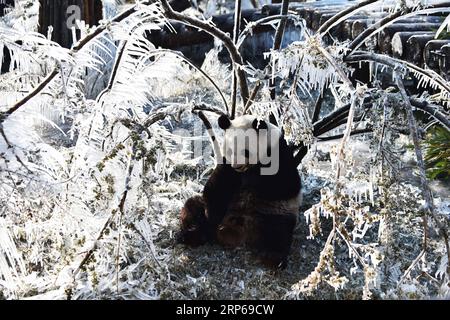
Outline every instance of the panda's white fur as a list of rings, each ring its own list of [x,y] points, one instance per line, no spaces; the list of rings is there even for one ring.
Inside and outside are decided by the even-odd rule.
[[[280,129],[276,126],[264,121],[264,128],[255,131],[254,124],[257,117],[250,115],[244,115],[230,121],[230,126],[225,131],[222,148],[222,154],[237,172],[244,172],[250,167],[262,161],[266,165],[270,158],[277,155],[278,144],[282,134]],[[269,156],[267,151],[269,147],[272,152]]]

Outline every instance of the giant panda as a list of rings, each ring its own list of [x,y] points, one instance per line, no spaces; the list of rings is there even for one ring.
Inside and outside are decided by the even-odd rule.
[[[243,246],[253,249],[263,264],[273,268],[282,268],[286,266],[300,205],[301,181],[292,153],[286,142],[280,129],[274,125],[251,115],[240,116],[232,120],[223,114],[218,120],[218,125],[224,132],[222,151],[223,162],[218,164],[206,183],[202,195],[188,199],[181,211],[181,229],[177,235],[178,242],[194,247],[209,243],[217,243],[227,248],[233,248]],[[245,143],[236,143],[244,131],[255,140]],[[214,142],[217,137],[212,136]]]

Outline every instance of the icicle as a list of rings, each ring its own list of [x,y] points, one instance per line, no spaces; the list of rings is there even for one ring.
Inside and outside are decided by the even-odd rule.
[[[52,40],[53,26],[49,26],[48,29],[47,34],[47,38],[50,42]]]
[[[75,26],[73,26],[71,27],[72,35],[72,41],[73,39],[72,43],[74,44],[77,43],[76,29]]]
[[[372,176],[375,176],[371,173],[370,177],[369,192],[370,201],[372,206],[374,206],[374,185],[373,181],[374,177]]]

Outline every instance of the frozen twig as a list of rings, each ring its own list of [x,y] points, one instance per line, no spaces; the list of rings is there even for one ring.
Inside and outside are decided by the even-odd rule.
[[[297,22],[299,22],[302,20],[297,16],[292,14],[289,14],[285,15],[276,15],[265,17],[253,22],[248,23],[245,28],[241,33],[238,40],[237,44],[238,50],[244,42],[247,37],[252,34],[253,30],[257,27],[271,22],[277,20],[283,19],[283,18]]]
[[[258,81],[253,89],[249,99],[244,109],[243,115],[244,114],[245,116],[249,110],[257,95],[262,86],[262,83],[259,81]]]
[[[32,173],[34,172],[30,169],[28,167],[22,160],[16,152],[14,147],[9,140],[6,135],[3,128],[3,125],[0,121],[0,134],[4,141],[7,147],[7,148],[11,150],[14,156],[18,163],[24,167],[26,169],[27,173]]]
[[[162,267],[158,259],[157,258],[153,248],[145,237],[140,230],[136,227],[134,223],[129,222],[130,227],[141,237],[148,248],[149,249],[153,259],[158,266],[158,267],[162,268]]]
[[[351,55],[347,57],[343,60],[346,62],[350,62],[371,61],[383,64],[395,70],[396,69],[405,67],[409,69],[414,72],[416,72],[427,78],[430,82],[431,81],[435,83],[448,94],[450,95],[450,84],[441,76],[432,70],[428,69],[424,69],[417,66],[407,61],[401,59],[390,57],[385,55],[362,51],[358,51]]]
[[[434,209],[433,196],[427,180],[425,168],[425,164],[420,146],[419,136],[415,119],[413,113],[412,107],[401,78],[397,72],[396,75],[396,82],[404,101],[408,118],[408,122],[416,154],[417,164],[419,168],[419,175],[422,192],[425,201],[424,220],[424,235],[423,246],[425,251],[427,247],[427,240],[428,228],[427,215],[431,215],[437,226],[444,241],[447,252],[448,261],[450,261],[450,249],[448,231],[447,227],[442,224]],[[447,273],[450,274],[450,264],[447,268]]]

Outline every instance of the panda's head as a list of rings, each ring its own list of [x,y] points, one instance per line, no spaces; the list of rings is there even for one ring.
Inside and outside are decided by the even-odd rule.
[[[237,172],[246,172],[250,167],[258,166],[266,168],[276,166],[276,171],[278,170],[279,146],[279,142],[282,135],[281,130],[274,125],[268,122],[251,115],[244,115],[231,120],[227,116],[223,115],[218,120],[219,127],[224,130],[224,139],[222,149],[222,154],[226,163],[230,164]],[[275,174],[276,172],[269,171],[266,170],[267,174]]]

